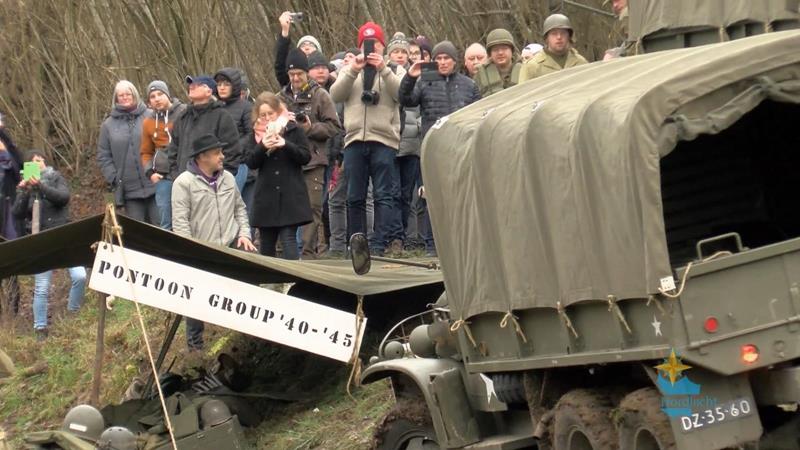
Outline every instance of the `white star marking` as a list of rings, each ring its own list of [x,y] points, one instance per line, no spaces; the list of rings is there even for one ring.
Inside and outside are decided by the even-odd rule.
[[[661,322],[658,321],[656,316],[654,314],[653,319],[654,319],[652,323],[651,324],[653,327],[655,332],[655,336],[663,336],[661,329]]]

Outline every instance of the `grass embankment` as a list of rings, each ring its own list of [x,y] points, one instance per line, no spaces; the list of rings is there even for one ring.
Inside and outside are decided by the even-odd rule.
[[[352,399],[345,393],[349,369],[339,363],[305,353],[269,345],[265,342],[208,325],[206,335],[208,352],[202,358],[212,362],[220,350],[231,354],[252,372],[253,386],[249,391],[258,393],[258,386],[273,391],[302,393],[304,400],[289,405],[264,400],[255,407],[267,417],[258,427],[246,430],[247,439],[256,449],[347,449],[368,447],[375,424],[391,406],[393,400],[387,381],[354,389]],[[22,437],[29,432],[58,428],[68,410],[75,405],[88,402],[92,384],[98,314],[96,294],[88,290],[84,305],[77,316],[64,316],[65,301],[52,300],[66,295],[67,276],[60,270],[54,278],[56,285],[51,300],[52,317],[49,338],[38,343],[31,329],[30,294],[23,294],[23,310],[17,318],[3,321],[0,330],[0,347],[13,359],[17,369],[16,375],[0,381],[0,449],[4,433],[11,449],[23,448]],[[147,354],[133,303],[117,299],[112,310],[107,312],[105,350],[100,404],[118,403],[134,377],[148,374]],[[148,333],[155,354],[168,326],[169,315],[159,310],[142,306]],[[181,372],[187,361],[182,327],[164,364],[168,365],[174,360],[173,372]],[[23,279],[23,290],[29,292],[32,288],[30,279]]]

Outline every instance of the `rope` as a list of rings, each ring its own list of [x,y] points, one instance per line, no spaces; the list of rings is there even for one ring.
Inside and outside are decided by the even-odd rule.
[[[671,294],[667,291],[659,287],[659,292],[663,295],[668,298],[675,299],[680,297],[684,290],[686,286],[686,282],[690,271],[693,266],[694,260],[687,265],[681,278],[680,287],[675,294]],[[708,262],[723,256],[730,256],[734,254],[729,251],[719,251],[704,259],[699,262],[703,263]]]
[[[364,297],[361,295],[357,296],[356,324],[354,348],[349,362],[352,366],[346,387],[346,391],[351,400],[356,401],[355,397],[351,394],[351,385],[360,386],[360,378],[362,369],[362,365],[359,356],[359,350],[361,343],[362,328],[364,319],[363,304]]]
[[[726,31],[725,27],[721,27],[718,29],[719,33],[719,42],[725,42],[729,41],[729,36]]]
[[[528,342],[527,338],[522,329],[516,317],[512,313],[511,311],[508,311],[503,318],[500,323],[500,328],[506,328],[508,324],[509,320],[513,323],[516,332],[522,339],[524,343]]]
[[[557,303],[557,309],[558,313],[566,327],[570,330],[576,339],[580,337],[577,332],[573,326],[570,319],[566,313],[565,309],[559,300]]]
[[[463,326],[466,336],[476,350],[478,347],[477,342],[476,342],[469,326],[469,322],[462,319],[458,319],[450,326],[450,331],[455,333],[457,330]]]
[[[646,306],[650,306],[651,302],[655,304],[658,310],[661,312],[662,316],[667,314],[666,313],[662,306],[660,301],[653,295],[650,295],[646,304]]]
[[[106,210],[106,215],[104,219],[104,236],[110,239],[105,241],[113,245],[113,238],[112,233],[116,236],[119,246],[125,272],[129,274],[130,272],[124,250],[124,244],[122,238],[122,229],[118,223],[115,212],[115,208],[113,204],[108,204]],[[132,299],[135,305],[137,316],[143,335],[151,368],[155,378],[157,375],[157,371],[149,339],[135,290],[135,285],[128,276],[129,283],[131,287]],[[171,440],[173,450],[178,450],[177,445],[162,389],[159,382],[155,383],[164,415],[165,421]]]
[[[616,297],[612,295],[607,295],[607,300],[609,305],[608,312],[615,312],[618,318],[622,323],[630,335],[632,331],[627,322],[619,306],[616,302]]]

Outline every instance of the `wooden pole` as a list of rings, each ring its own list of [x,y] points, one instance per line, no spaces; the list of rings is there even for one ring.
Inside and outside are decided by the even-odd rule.
[[[94,364],[93,380],[90,401],[91,404],[99,408],[99,401],[102,377],[102,367],[104,355],[104,336],[105,330],[106,308],[105,296],[99,293],[97,306],[98,308],[98,324],[96,342],[96,352]]]

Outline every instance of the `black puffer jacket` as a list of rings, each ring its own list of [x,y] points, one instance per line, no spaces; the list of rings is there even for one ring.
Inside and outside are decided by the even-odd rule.
[[[227,99],[220,99],[224,104],[224,108],[233,118],[237,126],[238,132],[242,137],[248,134],[251,128],[251,113],[253,105],[247,100],[241,99],[242,83],[241,71],[238,68],[228,67],[219,70],[214,76],[215,80],[218,76],[222,76],[230,80],[232,87],[232,95]]]
[[[203,105],[190,105],[179,119],[175,122],[172,133],[173,139],[166,151],[170,165],[170,179],[175,180],[179,174],[186,170],[186,165],[190,158],[193,140],[202,135],[209,133],[213,134],[222,142],[227,144],[223,147],[224,161],[224,168],[235,175],[243,157],[239,139],[239,133],[232,117],[224,108],[222,102],[213,101]]]
[[[245,139],[252,129],[252,120],[251,115],[253,104],[248,100],[240,98],[242,89],[242,74],[239,69],[231,67],[226,67],[218,71],[214,76],[215,80],[220,75],[230,80],[232,87],[232,91],[231,95],[228,99],[220,100],[223,104],[223,108],[230,114],[236,124],[239,135],[240,148],[244,149]]]
[[[40,230],[43,231],[68,223],[69,213],[68,205],[70,197],[69,187],[63,176],[56,170],[49,167],[42,171],[39,187],[34,190],[19,189],[13,208],[14,217],[24,224],[24,234],[31,234],[33,205],[37,194],[40,200]]]
[[[472,79],[458,73],[454,73],[446,77],[438,74],[427,73],[417,79],[406,74],[401,83],[399,94],[400,103],[405,107],[411,107],[420,106],[421,124],[421,131],[420,140],[425,136],[432,125],[440,118],[450,114],[480,99],[479,89]]]

